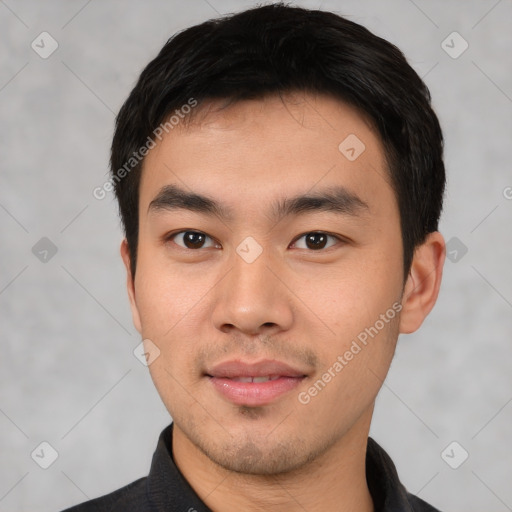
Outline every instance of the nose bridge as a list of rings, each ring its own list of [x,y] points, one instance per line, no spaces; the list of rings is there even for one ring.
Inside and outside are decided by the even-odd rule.
[[[264,248],[253,239],[247,238],[236,249],[229,261],[231,270],[223,281],[217,293],[213,316],[216,327],[220,329],[230,326],[249,333],[255,333],[273,324],[285,329],[289,328],[292,318],[290,299],[274,274],[278,273],[275,260],[270,250]]]
[[[236,256],[233,257],[232,284],[232,289],[241,300],[246,296],[252,300],[255,295],[262,298],[269,294],[271,286],[275,286],[275,283],[271,283],[272,273],[269,269],[272,265],[272,263],[269,251],[263,251],[255,257],[252,247],[245,255],[241,254],[242,250],[239,246]]]

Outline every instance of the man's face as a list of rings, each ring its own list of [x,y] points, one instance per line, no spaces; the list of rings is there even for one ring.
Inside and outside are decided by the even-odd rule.
[[[200,113],[191,124],[175,127],[146,157],[140,188],[140,213],[137,267],[131,298],[135,324],[142,337],[158,347],[160,354],[150,366],[151,376],[180,436],[224,468],[241,472],[269,474],[292,470],[322,455],[351,436],[366,438],[374,400],[389,367],[399,331],[398,304],[403,294],[402,240],[397,202],[389,181],[382,144],[377,134],[356,110],[330,97],[305,95],[283,101],[278,98],[239,102],[223,110]],[[222,210],[212,213],[202,201],[183,202],[162,191],[170,186],[214,200]],[[297,196],[317,197],[317,201],[290,202]],[[324,207],[330,192],[338,207]]]

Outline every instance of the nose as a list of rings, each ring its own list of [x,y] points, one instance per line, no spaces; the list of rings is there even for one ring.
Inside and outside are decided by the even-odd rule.
[[[276,262],[267,255],[264,249],[262,253],[255,261],[249,262],[243,259],[238,253],[234,253],[230,261],[230,270],[227,274],[214,289],[214,304],[212,319],[216,328],[225,333],[235,330],[242,332],[247,335],[273,335],[281,331],[290,329],[293,321],[293,312],[292,305],[293,295],[285,284],[285,277]]]

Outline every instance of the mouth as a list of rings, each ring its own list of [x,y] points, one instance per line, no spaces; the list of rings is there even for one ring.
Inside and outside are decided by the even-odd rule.
[[[239,377],[231,378],[230,380],[237,382],[253,382],[258,383],[267,382],[273,380],[277,380],[283,376],[277,375],[275,376],[259,376]]]
[[[307,377],[306,373],[285,363],[273,360],[266,360],[254,363],[245,363],[239,360],[225,362],[208,369],[205,374],[215,389],[223,398],[236,405],[255,406],[267,405],[299,386],[302,381]]]

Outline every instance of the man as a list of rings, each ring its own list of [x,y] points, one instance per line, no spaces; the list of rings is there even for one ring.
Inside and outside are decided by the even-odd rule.
[[[70,509],[74,511],[360,511],[436,511],[432,506],[406,492],[388,455],[368,435],[376,397],[389,368],[399,334],[415,332],[436,303],[446,248],[438,227],[445,184],[442,134],[426,87],[397,48],[356,24],[334,14],[274,4],[193,26],[172,38],[145,70],[118,115],[112,149],[112,178],[126,235],[121,247],[134,323],[143,339],[152,379],[174,422],[160,436],[149,475],[113,493]]]

